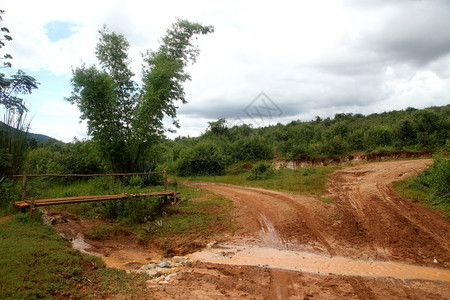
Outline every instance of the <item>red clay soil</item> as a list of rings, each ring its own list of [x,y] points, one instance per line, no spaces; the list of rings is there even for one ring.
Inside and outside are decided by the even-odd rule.
[[[391,182],[422,171],[433,160],[410,160],[366,164],[343,169],[331,175],[324,197],[332,199],[332,203],[324,203],[316,198],[293,194],[246,187],[209,183],[193,184],[231,199],[237,207],[237,220],[240,227],[235,238],[248,238],[257,236],[265,220],[270,220],[282,241],[254,241],[260,245],[296,250],[305,250],[326,255],[386,261],[397,261],[421,265],[450,267],[450,222],[437,213],[417,204],[402,198],[392,189]]]
[[[332,199],[331,203],[325,203],[316,198],[293,194],[231,185],[210,183],[187,183],[224,196],[233,201],[235,208],[235,221],[238,228],[234,236],[218,244],[232,243],[310,252],[330,257],[338,256],[371,261],[393,261],[444,269],[450,268],[450,222],[439,214],[402,198],[392,190],[391,183],[425,169],[433,160],[420,160],[398,161],[365,164],[346,168],[331,174],[325,197]],[[317,274],[259,266],[241,266],[198,262],[178,273],[167,285],[149,285],[146,295],[150,299],[367,299],[450,299],[450,285],[449,281],[411,280],[382,277],[348,276],[332,274]]]

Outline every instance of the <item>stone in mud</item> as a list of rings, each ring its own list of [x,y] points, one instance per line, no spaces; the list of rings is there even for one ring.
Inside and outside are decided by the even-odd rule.
[[[175,256],[170,260],[174,263],[183,264],[188,262],[190,260],[186,257],[182,256]]]
[[[144,265],[138,270],[143,271],[148,271],[146,270],[154,269],[157,265],[154,263],[149,263],[151,264]]]
[[[158,266],[161,268],[171,268],[172,266],[171,262],[164,260],[162,260],[159,264]]]
[[[158,272],[158,270],[156,269],[150,269],[145,271],[143,271],[151,277],[153,277],[157,276]]]

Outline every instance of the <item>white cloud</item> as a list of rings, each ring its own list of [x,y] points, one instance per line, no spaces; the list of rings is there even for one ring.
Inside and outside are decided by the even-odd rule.
[[[72,141],[74,137],[81,138],[86,138],[86,123],[80,123],[78,117],[80,113],[77,107],[67,102],[51,101],[47,101],[42,104],[32,118],[31,127],[31,132],[36,133],[43,133],[56,139],[66,142]]]
[[[422,107],[448,104],[450,80],[450,35],[447,29],[450,25],[450,4],[444,0],[414,1],[284,1],[273,2],[265,1],[181,1],[145,2],[136,0],[94,1],[22,1],[4,0],[2,8],[6,10],[4,21],[14,39],[8,46],[15,58],[13,62],[16,67],[34,70],[48,70],[62,76],[70,76],[71,66],[78,66],[83,62],[90,64],[95,62],[94,52],[98,37],[97,31],[104,23],[112,30],[125,35],[131,44],[130,52],[133,70],[138,81],[142,61],[139,54],[147,49],[157,49],[159,40],[176,17],[184,18],[215,26],[215,34],[200,37],[198,41],[201,51],[197,64],[188,68],[193,80],[185,85],[188,103],[180,109],[181,133],[195,135],[206,129],[207,122],[225,116],[231,119],[241,116],[243,108],[263,90],[286,112],[282,121],[312,118],[317,115],[324,117],[340,112],[357,112],[368,113],[405,108],[409,106]],[[76,33],[67,39],[51,42],[45,34],[45,25],[54,20],[79,24]],[[34,127],[42,126],[34,119]],[[78,130],[73,129],[68,137]]]

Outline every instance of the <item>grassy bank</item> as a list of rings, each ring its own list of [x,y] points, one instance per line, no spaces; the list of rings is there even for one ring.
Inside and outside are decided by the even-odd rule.
[[[72,249],[69,243],[56,234],[54,229],[39,222],[30,220],[28,214],[21,214],[10,220],[0,223],[0,299],[80,298],[91,298],[119,294],[139,296],[145,286],[146,276],[126,273],[115,269],[107,269],[101,259],[81,253]]]
[[[233,206],[231,201],[218,195],[212,194],[197,188],[178,185],[178,191],[180,191],[182,197],[188,199],[176,205],[169,205],[162,208],[157,214],[147,218],[145,222],[138,223],[132,222],[128,219],[118,220],[115,222],[109,222],[99,227],[94,228],[87,234],[89,238],[93,238],[99,240],[112,238],[110,236],[118,236],[127,232],[132,234],[137,242],[145,245],[149,243],[158,248],[164,256],[182,255],[192,252],[205,246],[212,239],[228,234],[233,234],[235,229],[232,222],[232,210]]]
[[[178,180],[185,180],[205,182],[214,182],[269,189],[278,191],[295,193],[307,195],[315,195],[319,196],[324,193],[329,174],[339,169],[339,167],[333,166],[328,166],[324,167],[309,167],[296,170],[284,169],[276,170],[270,178],[261,180],[247,180],[251,174],[251,172],[244,169],[233,170],[235,174],[229,174],[221,176],[200,176],[185,178],[178,178]]]
[[[433,165],[420,174],[393,183],[393,188],[403,197],[422,204],[430,208],[443,212],[446,217],[450,219],[450,161],[448,155],[439,154],[435,157]]]
[[[426,186],[421,183],[417,176],[413,176],[399,181],[393,182],[393,187],[401,196],[414,202],[419,203],[431,209],[436,210],[443,213],[446,218],[450,219],[450,201],[449,197],[444,201],[436,201],[436,198],[431,188]]]

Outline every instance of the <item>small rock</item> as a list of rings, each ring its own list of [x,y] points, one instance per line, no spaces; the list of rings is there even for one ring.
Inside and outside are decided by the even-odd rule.
[[[149,275],[150,277],[154,277],[158,274],[158,270],[156,269],[148,269],[150,270],[146,270],[145,273]]]
[[[162,260],[159,264],[158,266],[161,268],[170,268],[171,266],[171,262],[164,260]]]
[[[177,272],[177,270],[172,268],[156,268],[157,274],[166,275],[171,274]]]
[[[171,262],[183,264],[189,261],[189,258],[182,256],[174,256],[171,260],[173,261]]]
[[[138,270],[142,271],[146,271],[152,269],[154,269],[156,266],[156,264],[152,263],[144,265]]]

